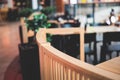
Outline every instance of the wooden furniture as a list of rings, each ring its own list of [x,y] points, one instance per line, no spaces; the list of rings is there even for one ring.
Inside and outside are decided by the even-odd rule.
[[[116,74],[111,72],[97,67],[83,62],[84,60],[84,30],[81,28],[56,28],[54,29],[40,29],[37,34],[36,37],[37,37],[37,41],[39,46],[39,58],[40,64],[41,76],[41,80],[118,80],[120,79],[120,75]],[[62,35],[67,34],[74,34],[79,33],[81,35],[80,38],[80,59],[82,60],[79,60],[67,55],[51,46],[50,43],[46,42],[46,33],[49,33],[54,35],[58,35],[58,34]]]
[[[104,62],[97,65],[95,66],[98,67],[105,70],[109,71],[113,73],[118,74],[120,75],[120,56],[118,57],[116,57],[110,60]]]
[[[102,26],[98,27],[97,26],[93,27],[87,27],[86,33],[98,33],[111,32],[119,32],[120,30],[120,28],[119,27],[111,26]]]

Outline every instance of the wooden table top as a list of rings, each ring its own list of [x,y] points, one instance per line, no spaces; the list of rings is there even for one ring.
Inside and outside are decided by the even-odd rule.
[[[98,26],[94,27],[87,27],[86,33],[98,33],[111,32],[119,32],[120,30],[120,28],[119,27],[111,26],[103,26],[97,27]]]
[[[120,75],[120,56],[115,58],[114,58],[110,60],[104,62],[97,65],[96,66],[102,69],[115,73]]]

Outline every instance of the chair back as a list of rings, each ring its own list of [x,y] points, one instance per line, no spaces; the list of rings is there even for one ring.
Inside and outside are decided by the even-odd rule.
[[[58,28],[58,24],[56,23],[49,23],[51,24],[50,28]]]
[[[63,28],[68,28],[72,27],[73,23],[67,22],[63,24],[61,24],[62,29]]]
[[[83,41],[89,45],[85,46],[85,54],[86,52],[85,58],[87,62],[87,58],[86,55],[94,55],[94,59],[93,64],[96,64],[97,62],[97,52],[96,39],[96,33],[86,33],[84,37],[85,39],[84,40],[86,41]]]
[[[113,41],[113,42],[120,41],[120,32],[105,32],[107,33],[103,33],[103,43],[104,45]]]
[[[86,33],[85,36],[85,43],[97,42],[96,41],[96,33]]]

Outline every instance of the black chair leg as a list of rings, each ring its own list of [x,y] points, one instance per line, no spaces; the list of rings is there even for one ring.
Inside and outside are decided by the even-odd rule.
[[[119,52],[117,52],[117,56],[119,56]]]
[[[109,57],[111,60],[112,57],[112,53],[110,51],[109,53]]]
[[[107,51],[105,46],[101,46],[100,58],[100,62],[102,62],[106,61],[106,55]]]
[[[85,54],[85,62],[87,62],[87,54]]]

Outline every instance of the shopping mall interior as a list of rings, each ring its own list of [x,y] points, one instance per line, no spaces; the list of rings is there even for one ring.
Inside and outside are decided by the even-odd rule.
[[[120,0],[0,0],[0,35],[1,33],[0,40],[0,80],[120,80],[120,51]]]

